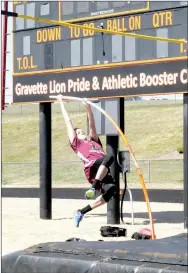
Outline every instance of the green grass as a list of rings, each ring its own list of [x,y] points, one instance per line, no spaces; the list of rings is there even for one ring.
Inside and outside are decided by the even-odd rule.
[[[165,156],[173,152],[177,151],[178,147],[182,146],[183,136],[183,110],[182,103],[175,103],[167,101],[158,101],[148,105],[148,102],[127,102],[125,108],[125,122],[126,134],[138,160],[143,159],[155,158],[159,156]],[[2,118],[2,162],[26,162],[33,161],[37,164],[3,164],[3,184],[14,184],[18,183],[31,184],[36,184],[39,180],[39,120],[38,105],[27,105],[21,106],[13,105],[4,112]],[[82,164],[78,162],[73,164],[69,161],[78,159],[69,146],[65,125],[60,110],[59,105],[54,104],[52,108],[52,161],[68,161],[65,163],[53,163],[53,183],[59,184],[67,182],[74,183],[75,179],[77,181],[84,182],[85,178],[83,173]],[[183,163],[180,159],[179,161],[153,161],[151,164],[151,179],[153,182],[164,181],[183,181]],[[86,116],[83,105],[71,103],[67,105],[74,125],[86,129]],[[148,161],[140,161],[139,163],[146,180],[148,180]],[[132,171],[129,175],[130,182],[134,183],[137,178],[133,164],[131,166]],[[127,149],[122,142],[120,139],[120,149]],[[102,141],[105,147],[105,137],[102,137]]]
[[[126,112],[125,119],[126,129],[127,135],[134,150],[137,156],[147,158],[169,153],[177,150],[178,146],[182,145],[183,135],[183,109],[181,105],[174,104],[170,105],[158,105],[143,107],[128,107]]]

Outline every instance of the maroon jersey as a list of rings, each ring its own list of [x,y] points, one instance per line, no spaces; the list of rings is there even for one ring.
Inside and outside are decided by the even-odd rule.
[[[105,156],[105,152],[104,151],[101,143],[99,138],[98,137],[98,141],[90,140],[81,140],[77,138],[77,136],[76,135],[72,143],[71,142],[71,146],[73,150],[83,162],[85,167],[84,169],[85,173],[86,176],[89,182],[92,183],[92,181],[90,178],[90,168],[94,163],[96,160],[101,158]]]
[[[96,160],[102,157],[104,157],[105,153],[103,149],[102,145],[99,139],[97,140],[99,141],[89,140],[81,140],[77,138],[77,136],[76,135],[72,143],[71,142],[71,146],[75,153],[77,153],[78,157],[84,162],[85,167],[91,167]]]

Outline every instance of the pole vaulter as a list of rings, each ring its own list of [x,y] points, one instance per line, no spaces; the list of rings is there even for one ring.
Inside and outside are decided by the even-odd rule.
[[[69,101],[76,101],[89,104],[96,108],[99,111],[107,118],[109,119],[109,120],[117,130],[120,135],[121,136],[124,143],[127,146],[130,153],[133,159],[136,169],[137,173],[139,177],[139,180],[141,184],[144,195],[145,200],[147,207],[148,214],[150,223],[150,226],[152,234],[152,238],[153,240],[156,239],[152,214],[150,205],[148,193],[146,188],[144,179],[141,171],[136,159],[134,152],[131,147],[129,143],[128,139],[125,134],[124,134],[120,128],[112,118],[109,114],[100,107],[94,103],[89,100],[90,99],[76,97],[68,96],[62,96],[62,100]],[[53,99],[57,99],[57,96],[49,96],[49,98]]]
[[[68,22],[53,20],[35,17],[29,16],[24,15],[13,12],[2,10],[1,9],[1,14],[7,16],[22,18],[28,20],[32,20],[43,23],[47,23],[49,24],[62,26],[72,28],[86,29],[101,33],[112,34],[124,36],[128,36],[142,39],[151,40],[155,40],[168,42],[180,44],[188,44],[186,43],[188,42],[183,39],[176,39],[145,35],[125,32],[108,30],[103,28],[98,27],[98,28],[81,25],[68,23]],[[154,229],[154,225],[152,215],[149,199],[148,195],[143,176],[136,159],[133,151],[130,145],[126,136],[121,130],[114,120],[111,118],[112,117],[97,105],[86,99],[75,97],[67,96],[63,96],[64,100],[84,102],[91,105],[101,112],[102,114],[106,116],[117,130],[122,138],[124,143],[128,148],[131,155],[133,159],[136,169],[143,191],[147,207],[150,223],[152,235],[152,239],[155,239],[156,237]],[[57,99],[57,96],[50,96],[50,98]]]

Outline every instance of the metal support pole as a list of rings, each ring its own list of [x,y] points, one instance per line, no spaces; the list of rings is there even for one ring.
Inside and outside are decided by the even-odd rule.
[[[125,102],[124,98],[119,98],[120,104],[120,128],[124,134],[125,128]]]
[[[5,94],[6,76],[6,62],[7,40],[7,27],[8,17],[6,16],[4,16],[3,21],[3,38],[2,43],[3,41],[2,48],[2,66],[1,83],[1,109],[4,110],[5,108]],[[8,1],[4,1],[4,10],[7,11],[8,11]]]
[[[184,132],[184,153],[184,228],[188,228],[188,93],[185,93],[183,96],[183,114]]]
[[[52,215],[52,198],[51,187],[52,187],[51,183],[52,179],[51,178],[52,174],[51,157],[51,103],[40,103],[39,107],[40,137],[40,218],[43,219],[51,219]]]
[[[114,157],[115,160],[114,161],[110,168],[111,174],[112,176],[115,180],[117,187],[117,191],[116,196],[107,203],[107,224],[120,224],[120,200],[119,191],[120,187],[119,182],[119,169],[117,161],[117,155],[119,140],[119,136],[106,136],[107,154],[110,153],[112,153]]]
[[[117,154],[119,147],[119,136],[106,136],[107,151],[107,155],[110,150],[113,155],[115,160],[111,167],[110,166],[111,173],[116,182],[117,186],[117,193],[115,197],[107,203],[107,224],[120,224],[120,190],[119,171],[119,166],[117,160]],[[120,127],[123,132],[124,132],[124,98],[119,98],[120,108],[119,119],[120,117]]]

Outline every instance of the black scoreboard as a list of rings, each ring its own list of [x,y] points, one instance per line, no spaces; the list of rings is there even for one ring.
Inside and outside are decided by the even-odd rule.
[[[156,93],[187,92],[187,58],[188,48],[187,44],[181,44],[159,41],[148,40],[132,37],[94,32],[93,30],[81,29],[74,27],[61,27],[58,22],[65,21],[92,27],[102,27],[107,30],[127,32],[146,35],[188,40],[187,36],[188,8],[186,1],[157,2],[153,1],[50,1],[18,1],[13,3],[13,11],[25,15],[56,20],[57,24],[53,25],[20,18],[13,18],[13,102],[26,102],[49,101],[49,95],[63,93],[83,97],[108,97]],[[149,73],[149,77],[145,84],[141,84],[140,72]],[[98,88],[92,88],[95,81],[99,83]],[[107,77],[112,84],[103,84]],[[168,73],[175,75],[170,77]]]

